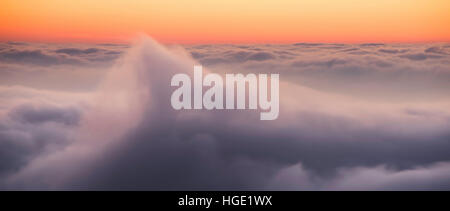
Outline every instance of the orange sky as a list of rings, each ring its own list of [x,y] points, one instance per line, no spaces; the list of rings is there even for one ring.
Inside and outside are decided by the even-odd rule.
[[[147,33],[160,41],[172,43],[255,43],[274,42],[278,43],[301,42],[415,42],[450,41],[450,0],[444,0],[293,0],[164,0],[158,1],[144,0],[0,0],[0,41],[90,42],[126,42],[138,32]]]

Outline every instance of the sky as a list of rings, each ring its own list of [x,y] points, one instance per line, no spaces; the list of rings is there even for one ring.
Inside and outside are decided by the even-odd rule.
[[[190,0],[145,1],[141,0],[70,0],[66,1],[50,0],[25,0],[21,1],[3,0],[0,4],[0,41],[78,42],[128,42],[138,33],[145,33],[164,43],[281,43],[304,42],[352,43],[371,42],[450,42],[450,2],[446,0],[384,0],[370,1],[348,0],[337,1],[331,0],[308,0],[304,1],[288,0],[269,1],[265,0],[228,0],[224,1]]]

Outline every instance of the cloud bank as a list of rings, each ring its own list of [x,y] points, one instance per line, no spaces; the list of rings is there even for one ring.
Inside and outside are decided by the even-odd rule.
[[[382,44],[372,43],[359,45],[298,43],[290,45],[219,45],[163,46],[148,38],[143,38],[131,47],[103,45],[91,46],[54,46],[30,44],[16,45],[5,43],[0,51],[0,60],[2,75],[9,73],[16,82],[15,86],[4,86],[0,90],[0,101],[8,102],[1,108],[0,135],[0,189],[115,190],[426,190],[448,189],[450,185],[450,141],[449,56],[450,46],[445,44]],[[222,74],[231,72],[248,73],[280,73],[280,116],[276,121],[259,121],[259,112],[239,111],[174,111],[170,105],[170,96],[174,88],[170,86],[170,78],[177,73],[193,74],[193,65],[201,63],[208,71]],[[96,74],[97,80],[89,81],[90,74],[81,74],[77,80],[78,85],[91,84],[88,90],[75,88],[68,84],[63,88],[53,87],[44,89],[38,84],[31,84],[17,75],[37,67],[33,72],[45,72],[47,76],[55,74],[59,80],[69,80],[70,76],[54,72],[73,68],[74,73],[98,69],[104,73]],[[49,83],[56,78],[43,78]]]

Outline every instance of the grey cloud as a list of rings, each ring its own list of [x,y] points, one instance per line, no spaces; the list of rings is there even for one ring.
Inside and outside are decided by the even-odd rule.
[[[207,55],[197,52],[191,52],[191,56],[195,59],[200,59],[206,56]]]
[[[96,44],[100,46],[112,47],[116,47],[129,48],[130,46],[126,44],[110,43],[99,43],[101,44]]]
[[[226,53],[225,58],[227,58],[228,61],[233,62],[242,62],[246,61],[248,57],[252,55],[252,52],[246,51],[231,51]]]
[[[35,124],[49,122],[54,122],[66,125],[77,125],[80,119],[80,111],[74,108],[70,108],[46,107],[40,108],[30,105],[22,105],[15,108],[9,113],[10,117],[14,119],[23,123],[28,123]]]
[[[47,65],[68,64],[80,64],[82,61],[65,57],[60,57],[52,55],[47,54],[39,50],[11,50],[5,51],[0,53],[0,61],[8,62],[12,62],[24,64],[43,65]]]
[[[359,48],[349,48],[341,50],[341,52],[347,52],[358,51],[361,49]]]
[[[437,163],[426,167],[420,166],[412,169],[401,171],[396,170],[383,165],[371,168],[362,167],[349,169],[342,169],[339,176],[329,185],[329,189],[336,190],[392,190],[427,191],[432,190],[448,190],[450,187],[450,165],[447,161],[442,163]]]
[[[348,90],[355,90],[352,95],[361,90],[361,97],[387,97],[398,98],[398,96],[406,96],[405,90],[409,89],[416,93],[422,93],[419,97],[429,97],[442,96],[450,86],[448,81],[450,74],[446,55],[431,53],[423,53],[427,46],[419,44],[378,45],[374,48],[347,44],[343,45],[329,44],[324,44],[306,48],[293,48],[294,45],[274,45],[270,46],[256,45],[262,52],[269,53],[277,58],[257,62],[244,59],[252,52],[239,50],[233,46],[210,47],[201,49],[194,47],[190,51],[192,55],[199,63],[212,68],[223,65],[222,69],[230,71],[237,70],[265,73],[276,71],[288,76],[291,81],[317,89],[348,94]],[[371,95],[363,94],[367,91],[377,93]],[[326,48],[329,46],[339,46],[339,48]],[[323,83],[326,78],[330,79],[327,84]],[[242,52],[232,56],[227,56],[238,52]],[[431,91],[436,94],[429,94]],[[385,94],[375,94],[381,92]],[[407,62],[409,60],[415,63]]]
[[[392,67],[394,64],[390,62],[388,62],[381,60],[378,60],[370,62],[370,63],[374,64],[379,67],[383,68]]]
[[[66,146],[70,143],[68,134],[74,127],[76,122],[80,117],[80,113],[73,108],[59,108],[51,106],[42,106],[39,108],[35,108],[28,105],[23,105],[9,112],[8,118],[2,118],[0,121],[0,190],[3,182],[1,180],[5,177],[18,171],[38,156],[42,154],[53,152]],[[52,125],[41,124],[46,122],[52,122]]]
[[[433,53],[440,54],[449,55],[450,53],[450,51],[446,50],[446,48],[445,47],[435,46],[433,47],[428,48],[423,52],[429,53]]]
[[[56,53],[62,53],[70,55],[74,55],[89,54],[95,53],[99,51],[101,51],[97,48],[80,49],[76,48],[63,48],[61,49],[55,50]]]
[[[442,58],[442,56],[435,55],[431,55],[422,53],[417,53],[415,54],[407,54],[399,56],[402,58],[406,58],[410,60],[416,61],[425,60],[431,58]]]
[[[313,65],[314,66],[324,66],[329,68],[340,64],[346,64],[347,62],[346,60],[338,59],[328,59],[330,60],[322,61],[297,61],[292,63],[293,66],[298,67],[304,67]]]
[[[108,51],[104,54],[114,55],[118,55],[122,53],[118,51],[117,51]]]
[[[108,50],[97,48],[88,48],[84,49],[78,48],[63,48],[55,50],[55,53],[59,53],[68,55],[82,58],[92,62],[107,62],[112,61],[116,59],[121,55],[121,51],[117,50]]]
[[[393,54],[404,53],[408,51],[408,50],[392,49],[380,49],[377,51],[384,53]]]
[[[232,115],[225,115],[218,119],[202,120],[202,118],[187,119],[183,121],[168,118],[150,113],[146,114],[149,118],[143,121],[139,127],[124,137],[122,146],[96,162],[95,166],[83,176],[69,184],[64,188],[75,189],[96,189],[189,190],[262,190],[283,168],[300,163],[313,176],[327,181],[337,176],[341,168],[353,168],[361,166],[372,167],[386,165],[403,172],[421,165],[431,165],[436,162],[448,161],[450,157],[448,150],[450,144],[447,140],[450,134],[434,134],[430,136],[401,135],[393,134],[376,128],[370,129],[361,128],[358,120],[326,116],[311,112],[301,114],[298,118],[303,124],[286,126],[285,130],[277,131],[264,127],[252,131],[248,126],[228,125],[228,121],[236,117]],[[242,119],[253,119],[244,115]],[[285,124],[281,118],[278,124]],[[154,120],[158,120],[158,125],[154,124]],[[138,174],[130,173],[138,170]],[[161,111],[156,107],[154,111]],[[172,116],[169,112],[165,116]]]
[[[383,46],[386,44],[380,43],[364,43],[359,45],[362,47],[378,47]]]
[[[322,43],[296,43],[292,45],[294,45],[294,46],[309,47],[315,47],[323,45]]]
[[[58,65],[84,66],[97,65],[107,65],[119,57],[125,49],[126,45],[104,45],[100,48],[93,46],[77,45],[73,45],[73,47],[62,47],[56,44],[46,44],[26,43],[26,45],[9,45],[4,47],[3,51],[0,51],[0,62],[18,65],[23,65],[25,64],[41,66]]]
[[[193,52],[191,52],[192,57],[199,60],[202,64],[209,65],[213,65],[221,63],[244,63],[250,61],[264,61],[274,59],[277,57],[274,54],[267,52],[240,51],[229,50],[224,52],[223,53],[223,54],[208,55],[207,53]]]
[[[262,61],[276,58],[273,54],[262,52],[258,52],[260,53],[254,53],[246,57],[248,58],[245,59],[249,60]]]
[[[450,177],[450,165],[447,161],[427,166],[419,166],[411,169],[403,170],[396,169],[383,165],[372,167],[364,167],[344,168],[340,169],[338,174],[332,180],[325,180],[316,177],[309,171],[300,164],[289,166],[281,170],[270,183],[268,188],[272,190],[355,190],[359,191],[364,190],[393,191],[399,190],[416,191],[425,191],[448,190],[450,187],[449,175]]]

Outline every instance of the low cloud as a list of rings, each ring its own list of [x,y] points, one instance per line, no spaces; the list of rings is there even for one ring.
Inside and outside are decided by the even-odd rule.
[[[70,134],[78,122],[81,115],[78,109],[72,108],[61,108],[53,106],[45,106],[41,105],[38,107],[26,104],[15,108],[0,120],[0,175],[1,185],[6,177],[17,172],[38,156],[53,152],[61,149],[70,143]]]
[[[27,104],[20,101],[38,94],[34,91],[18,91],[18,87],[0,89],[0,98],[16,100],[4,110],[0,142],[6,145],[0,155],[9,161],[2,163],[0,189],[116,190],[355,190],[425,190],[448,189],[450,183],[449,150],[450,106],[447,64],[439,62],[446,59],[446,54],[431,58],[436,62],[429,63],[429,45],[407,45],[373,44],[358,45],[336,44],[250,45],[215,45],[187,46],[183,49],[165,47],[150,39],[145,38],[127,51],[115,64],[95,91],[93,99],[86,99],[90,106],[82,107],[74,101],[67,105],[54,105]],[[221,73],[236,71],[245,71],[257,73],[280,72],[280,118],[274,121],[260,121],[257,111],[176,111],[170,108],[170,78],[177,73],[192,74],[192,66],[199,63],[205,65],[205,71]],[[407,52],[412,55],[423,53],[428,58],[416,60],[401,56]],[[27,93],[20,100],[8,93]],[[25,148],[19,145],[23,137],[30,143]],[[381,51],[390,48],[392,53]]]
[[[428,59],[438,58],[442,58],[442,56],[432,55],[422,53],[418,53],[416,54],[406,54],[399,57],[404,58],[406,58],[410,60],[417,61]]]
[[[6,62],[10,62],[26,64],[39,65],[44,66],[62,64],[79,64],[82,62],[79,60],[63,57],[59,57],[51,55],[44,53],[40,50],[9,50],[11,51],[0,52],[0,61]]]
[[[80,49],[76,48],[63,48],[61,49],[55,50],[56,53],[62,53],[70,55],[90,54],[95,53],[99,51],[101,51],[97,48]]]
[[[293,65],[295,67],[299,67],[316,66],[324,66],[330,68],[334,66],[334,65],[345,64],[348,62],[346,60],[338,59],[333,58],[333,59],[328,60],[324,61],[301,61],[293,62],[292,66]]]
[[[30,43],[25,43],[21,44],[8,42],[10,43],[6,43],[5,48],[0,53],[0,62],[4,63],[24,65],[25,64],[43,66],[65,65],[74,66],[80,66],[99,65],[103,63],[110,62],[118,58],[124,49],[122,45],[102,45],[102,48],[94,47],[84,47],[78,46],[62,48],[55,44],[41,44],[41,45]]]
[[[65,108],[51,107],[37,108],[31,105],[25,105],[27,104],[14,108],[10,113],[10,117],[22,123],[27,124],[36,124],[49,122],[53,122],[66,125],[71,126],[78,124],[80,117],[80,111],[74,108]]]

